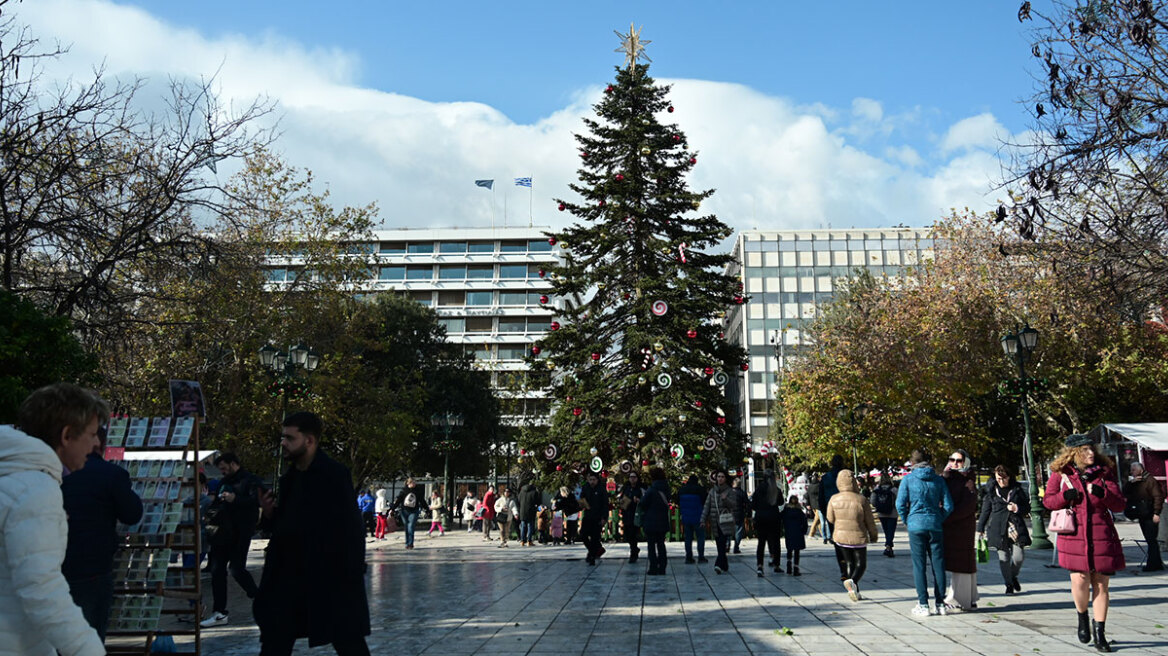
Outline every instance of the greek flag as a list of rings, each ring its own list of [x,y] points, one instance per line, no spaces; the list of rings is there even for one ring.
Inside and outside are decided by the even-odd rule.
[[[493,190],[493,179],[483,179],[479,180],[475,180],[475,185],[479,187],[483,187],[488,189]]]
[[[520,178],[515,178],[514,181],[516,186],[531,188],[532,186],[532,177],[522,177]]]

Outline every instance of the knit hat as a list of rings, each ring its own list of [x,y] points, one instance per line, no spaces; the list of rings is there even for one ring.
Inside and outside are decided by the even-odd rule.
[[[1092,444],[1094,443],[1091,437],[1085,434],[1072,434],[1065,440],[1065,447],[1074,448]]]

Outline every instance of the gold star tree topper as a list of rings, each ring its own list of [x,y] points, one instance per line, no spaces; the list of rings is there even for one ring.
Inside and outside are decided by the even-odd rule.
[[[625,62],[628,69],[633,70],[636,64],[642,59],[647,62],[651,62],[651,59],[644,53],[644,46],[652,42],[648,40],[641,39],[640,34],[643,28],[635,29],[633,23],[630,23],[630,31],[626,34],[614,30],[615,34],[621,39],[622,46],[614,50],[617,52],[621,52],[625,53]]]

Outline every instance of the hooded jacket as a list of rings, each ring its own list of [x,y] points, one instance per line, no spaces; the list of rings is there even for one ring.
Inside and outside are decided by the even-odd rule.
[[[696,475],[691,475],[685,484],[678,490],[678,498],[682,523],[688,525],[695,525],[702,522],[702,514],[706,493],[705,488],[699,483]]]
[[[878,536],[874,513],[868,499],[857,492],[852,470],[842,469],[837,476],[838,492],[828,501],[826,514],[828,522],[833,525],[832,538],[837,544],[853,546],[863,546],[870,542],[875,542]]]
[[[383,515],[389,511],[390,503],[386,497],[387,491],[383,488],[377,490],[376,495],[375,507],[374,509],[376,514]]]
[[[60,486],[62,479],[62,463],[48,445],[11,427],[0,427],[0,655],[25,656],[53,656],[58,653],[68,656],[99,656],[107,653],[95,630],[91,628],[72,599],[61,569],[67,546],[67,523]]]
[[[942,531],[945,518],[953,511],[953,502],[945,480],[937,474],[931,465],[922,463],[917,465],[903,478],[898,490],[896,506],[899,514],[906,525],[908,531]]]

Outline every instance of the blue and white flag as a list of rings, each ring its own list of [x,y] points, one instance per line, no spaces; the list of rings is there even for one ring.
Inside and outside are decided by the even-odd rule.
[[[532,186],[532,177],[521,177],[514,179],[516,186],[531,188]]]
[[[488,189],[493,190],[493,179],[483,179],[479,180],[475,180],[475,185],[479,187],[483,187]]]

